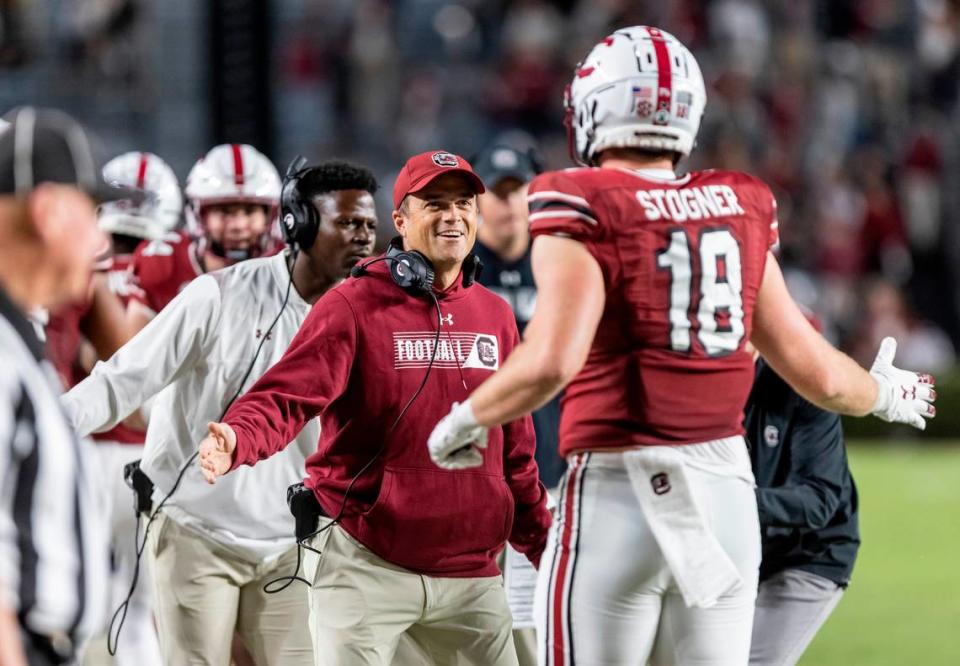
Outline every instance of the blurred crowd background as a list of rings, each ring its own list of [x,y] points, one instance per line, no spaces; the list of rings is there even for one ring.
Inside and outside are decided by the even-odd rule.
[[[779,202],[783,262],[792,293],[821,317],[826,334],[868,365],[882,336],[895,335],[900,341],[899,364],[942,373],[954,367],[960,335],[960,0],[271,0],[0,0],[0,109],[27,102],[66,108],[93,129],[111,153],[134,149],[152,150],[170,162],[182,179],[195,159],[217,141],[250,141],[274,159],[280,169],[298,152],[315,159],[337,156],[359,160],[376,170],[387,193],[398,166],[412,153],[441,146],[468,156],[494,139],[537,144],[549,167],[568,166],[560,98],[577,60],[615,27],[644,23],[660,25],[691,47],[705,72],[709,97],[698,149],[685,170],[707,167],[741,169],[760,176],[773,186]],[[379,200],[381,223],[388,223],[388,198]]]

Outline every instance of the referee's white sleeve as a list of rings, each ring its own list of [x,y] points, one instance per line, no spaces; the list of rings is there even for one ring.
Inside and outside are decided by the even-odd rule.
[[[17,460],[14,437],[15,427],[15,411],[18,400],[19,389],[11,372],[2,372],[0,376],[0,607],[18,609],[17,591],[19,583],[19,551],[17,545],[17,531],[14,521],[13,511],[15,486],[19,466]]]
[[[219,284],[212,275],[204,275],[195,279],[146,326],[107,361],[97,363],[89,376],[64,395],[62,401],[72,425],[81,436],[110,429],[177,378],[184,369],[190,367],[203,357],[214,339],[221,308],[221,294]]]

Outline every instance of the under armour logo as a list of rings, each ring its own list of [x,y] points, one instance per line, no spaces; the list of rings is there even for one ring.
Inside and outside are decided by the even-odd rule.
[[[261,329],[257,328],[259,329],[256,329],[255,337],[259,340],[262,336],[263,338],[263,333]],[[269,330],[266,335],[266,339],[267,341],[271,340],[272,336],[272,334]]]
[[[441,324],[453,325],[453,316],[451,312],[445,316],[441,315],[440,320]]]
[[[909,387],[905,386],[901,386],[903,394],[903,398],[905,401],[908,397],[912,399],[916,399],[916,386]]]

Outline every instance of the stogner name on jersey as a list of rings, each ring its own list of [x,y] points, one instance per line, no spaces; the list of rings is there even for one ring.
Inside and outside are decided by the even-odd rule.
[[[724,185],[709,185],[702,187],[693,187],[682,189],[658,189],[640,190],[636,192],[636,197],[644,209],[647,219],[651,221],[668,219],[678,222],[689,220],[698,220],[711,217],[721,217],[744,214],[744,209],[740,206],[735,192],[731,187]]]

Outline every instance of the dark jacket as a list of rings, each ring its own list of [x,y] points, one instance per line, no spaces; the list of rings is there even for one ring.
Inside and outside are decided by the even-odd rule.
[[[534,433],[529,416],[490,430],[482,467],[455,471],[440,469],[430,460],[426,443],[435,424],[447,414],[453,401],[463,401],[503,363],[519,339],[513,315],[503,300],[480,285],[463,287],[460,279],[446,291],[437,293],[442,320],[437,354],[425,382],[438,326],[437,308],[429,299],[410,295],[395,285],[383,263],[371,266],[366,277],[350,278],[329,291],[315,304],[285,354],[223,417],[237,433],[236,465],[255,463],[282,449],[313,416],[320,416],[321,432],[317,452],[306,460],[307,483],[327,515],[336,517],[348,487],[352,486],[340,526],[381,558],[412,571],[434,576],[475,577],[498,575],[495,557],[507,541],[536,564],[544,547],[551,518],[534,459]],[[395,420],[423,382],[423,390],[394,428]]]
[[[530,247],[518,261],[505,262],[495,253],[477,240],[473,252],[482,260],[483,268],[478,277],[478,282],[505,300],[510,306],[516,318],[517,325],[521,336],[532,316],[536,302],[536,287],[532,270]],[[560,394],[532,414],[537,443],[535,455],[542,482],[549,488],[558,487],[567,466],[559,452]]]
[[[760,570],[761,581],[785,569],[801,569],[824,577],[844,586],[849,581],[860,542],[858,524],[858,502],[856,488],[848,467],[840,416],[813,406],[797,394],[761,360],[757,365],[756,379],[746,409],[745,427],[750,445],[751,460],[757,483],[757,497],[762,536],[763,558]]]

